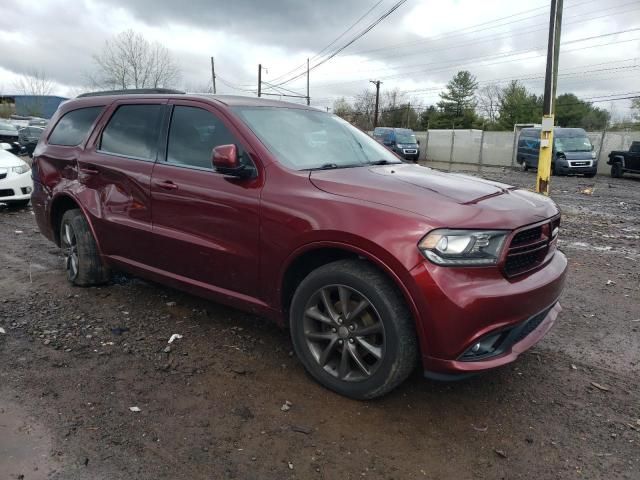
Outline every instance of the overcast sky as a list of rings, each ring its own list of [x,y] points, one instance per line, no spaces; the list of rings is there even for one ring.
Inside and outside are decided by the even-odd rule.
[[[202,88],[210,81],[210,56],[215,56],[219,93],[250,94],[223,84],[223,79],[237,88],[255,90],[258,62],[267,67],[262,79],[276,83],[292,76],[282,76],[315,55],[370,10],[361,21],[330,48],[342,45],[393,5],[396,0],[226,0],[190,0],[179,2],[172,0],[3,0],[0,30],[0,92],[15,93],[15,79],[36,67],[56,82],[56,93],[71,96],[87,85],[87,76],[94,68],[92,55],[99,52],[108,38],[130,28],[168,47],[182,70],[180,86],[191,90]],[[549,0],[518,2],[511,0],[408,0],[402,7],[335,58],[311,72],[312,106],[329,107],[338,96],[351,97],[372,86],[368,80],[381,79],[383,91],[394,88],[406,91],[412,102],[429,105],[438,101],[438,93],[457,70],[469,69],[483,85],[495,80],[501,85],[514,78],[525,79],[526,86],[538,93],[542,92],[548,18]],[[571,91],[585,98],[640,91],[640,0],[565,0],[558,92]],[[621,116],[628,112],[628,101],[596,103]],[[307,86],[305,77],[283,86],[303,94]]]

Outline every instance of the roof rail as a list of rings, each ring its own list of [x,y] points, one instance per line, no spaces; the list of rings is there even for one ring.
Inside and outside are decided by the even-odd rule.
[[[80,98],[97,96],[120,95],[150,94],[185,94],[185,92],[179,90],[163,88],[150,88],[146,89],[145,88],[141,89],[130,89],[112,90],[91,92],[80,94],[75,98]]]

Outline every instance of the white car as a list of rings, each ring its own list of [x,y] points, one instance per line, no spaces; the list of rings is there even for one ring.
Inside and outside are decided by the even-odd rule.
[[[7,151],[11,146],[3,142],[0,146],[0,203],[4,203],[13,206],[25,206],[29,203],[31,194],[33,190],[33,182],[29,165],[18,157]]]

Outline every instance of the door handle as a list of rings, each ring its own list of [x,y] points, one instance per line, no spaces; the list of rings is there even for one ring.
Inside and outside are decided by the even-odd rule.
[[[178,185],[173,182],[169,180],[167,180],[160,182],[156,182],[156,185],[161,188],[167,190],[174,190],[178,189]]]

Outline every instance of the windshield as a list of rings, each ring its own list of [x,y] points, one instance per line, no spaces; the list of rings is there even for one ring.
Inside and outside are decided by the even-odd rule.
[[[400,144],[416,144],[417,142],[415,134],[411,133],[401,133],[397,132],[396,135],[397,143]]]
[[[561,152],[584,152],[592,150],[592,146],[587,136],[582,136],[580,137],[557,137],[554,139],[556,151]]]
[[[12,124],[8,123],[0,122],[0,130],[17,130],[17,128]]]
[[[238,107],[234,109],[271,152],[287,167],[297,170],[353,167],[375,163],[402,163],[397,157],[365,133],[359,130],[337,116],[317,111],[293,108],[271,107]]]

